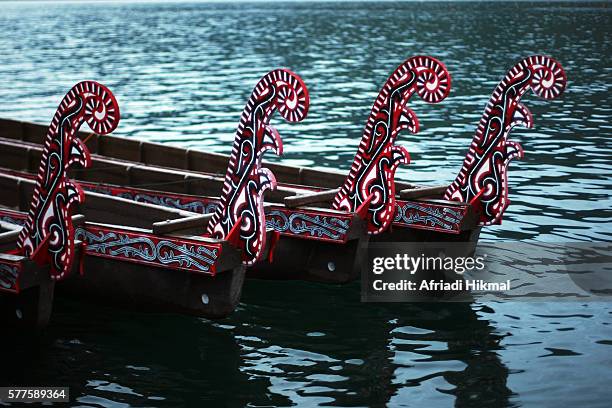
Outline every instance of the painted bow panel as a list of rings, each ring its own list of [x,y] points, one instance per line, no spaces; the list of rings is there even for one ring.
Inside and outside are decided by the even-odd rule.
[[[0,261],[0,291],[8,292],[16,294],[20,292],[19,281],[23,268],[22,262],[10,260],[3,257]],[[25,214],[6,209],[0,209],[0,221],[21,226],[25,225],[27,218]]]
[[[457,234],[461,232],[463,223],[468,210],[468,205],[458,206],[449,206],[444,204],[432,203],[425,201],[413,201],[397,200],[396,210],[393,222],[393,226],[423,229],[447,233]]]
[[[214,214],[208,226],[207,233],[219,239],[227,238],[234,227],[239,228],[244,264],[251,265],[259,259],[265,246],[266,228],[263,206],[263,195],[266,190],[276,188],[276,179],[270,170],[261,166],[262,155],[267,150],[272,150],[278,155],[282,154],[283,145],[278,131],[269,124],[272,114],[276,111],[289,122],[299,122],[306,117],[309,105],[309,97],[307,89],[300,77],[288,70],[278,69],[270,72],[258,82],[243,112],[237,129],[221,196],[221,205]]]
[[[83,251],[86,255],[163,268],[215,275],[217,271],[217,260],[221,257],[222,247],[220,243],[206,242],[194,239],[185,239],[168,236],[161,237],[145,233],[129,231],[118,228],[86,224],[75,229],[75,239],[84,243]],[[0,220],[17,225],[25,225],[27,218],[25,214],[5,209],[0,209]],[[7,274],[7,280],[11,277]]]
[[[5,291],[3,292],[19,293],[19,286],[18,282],[23,266],[21,262],[17,261],[12,261],[5,259],[0,259],[0,292]]]
[[[410,159],[407,149],[394,144],[399,132],[406,129],[416,134],[419,129],[419,123],[415,114],[407,105],[411,97],[415,92],[428,103],[436,103],[442,101],[450,92],[451,78],[445,66],[436,59],[426,56],[417,56],[407,60],[396,69],[384,84],[375,102],[367,121],[359,147],[348,176],[334,199],[333,205],[335,209],[354,212],[369,199],[368,224],[369,234],[378,234],[386,230],[393,220],[395,212],[395,191],[394,174],[399,165],[409,163]]]
[[[85,81],[77,84],[67,93],[61,102],[53,118],[44,141],[44,147],[33,196],[26,224],[22,230],[18,240],[18,246],[24,254],[31,257],[41,263],[49,263],[51,276],[55,279],[63,278],[72,268],[74,253],[74,229],[71,217],[74,204],[83,202],[84,196],[79,186],[68,179],[67,172],[70,167],[76,164],[87,168],[91,163],[89,151],[76,135],[81,125],[86,122],[93,131],[99,134],[107,134],[115,129],[119,121],[119,107],[112,93],[105,86],[93,81]]]
[[[519,100],[528,90],[545,99],[553,99],[561,95],[566,86],[566,75],[560,64],[553,59],[545,56],[532,56],[522,60],[511,69],[496,88],[487,104],[461,169],[457,177],[445,192],[445,199],[466,202],[477,200],[482,209],[481,221],[483,225],[499,224],[509,203],[508,196],[507,173],[509,162],[514,158],[522,158],[524,154],[521,145],[508,139],[513,126],[520,125],[531,128],[533,124],[531,112]]]

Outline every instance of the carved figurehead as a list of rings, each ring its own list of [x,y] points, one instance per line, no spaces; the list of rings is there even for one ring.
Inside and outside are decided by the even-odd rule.
[[[80,127],[85,121],[93,131],[99,134],[111,133],[119,123],[120,115],[118,104],[113,95],[105,86],[93,81],[84,81],[78,83],[65,95],[54,116],[46,136],[35,188],[27,220],[18,240],[18,246],[24,254],[41,263],[50,263],[50,275],[55,279],[60,279],[66,276],[72,269],[74,257],[74,229],[71,217],[74,204],[83,202],[84,195],[80,187],[68,179],[67,173],[70,167],[77,164],[83,167],[89,167],[91,163],[89,151],[76,135]]]
[[[520,101],[521,97],[530,89],[539,96],[545,99],[553,99],[562,94],[566,85],[566,75],[560,64],[552,58],[537,55],[525,58],[509,70],[505,77],[496,88],[486,107],[458,176],[445,192],[445,199],[454,201],[473,202],[481,207],[481,225],[499,224],[508,205],[507,167],[513,158],[523,158],[523,150],[520,144],[509,140],[508,136],[514,126],[521,125],[530,128],[534,125],[531,113]]]
[[[413,111],[407,107],[410,97],[416,92],[426,102],[437,103],[443,100],[450,92],[451,78],[445,66],[436,59],[426,56],[417,56],[408,59],[397,68],[386,81],[375,102],[367,121],[359,147],[348,176],[334,200],[333,205],[335,209],[355,212],[364,204],[369,204],[367,217],[369,234],[377,234],[386,230],[393,220],[395,209],[395,188],[394,177],[397,167],[401,164],[408,164],[411,159],[406,148],[394,144],[399,132],[406,129],[416,134],[419,129],[419,122]]]
[[[234,228],[239,228],[240,244],[243,250],[243,262],[247,265],[251,265],[259,259],[265,246],[266,232],[266,225],[263,207],[263,194],[267,189],[276,189],[276,179],[270,170],[261,167],[262,154],[267,150],[272,150],[278,155],[282,155],[283,145],[278,131],[269,124],[272,114],[277,110],[283,118],[291,122],[299,122],[306,117],[309,105],[309,97],[307,89],[301,78],[289,70],[277,69],[266,74],[255,87],[243,111],[236,133],[227,173],[225,177],[220,206],[215,212],[208,226],[207,233],[221,239],[228,237]]]

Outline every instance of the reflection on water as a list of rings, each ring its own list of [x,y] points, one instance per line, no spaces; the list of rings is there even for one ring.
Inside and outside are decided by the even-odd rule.
[[[95,79],[108,85],[118,97],[124,118],[116,134],[219,152],[228,152],[241,109],[258,77],[272,68],[287,67],[300,74],[310,89],[312,106],[307,120],[295,126],[276,121],[286,146],[284,162],[348,169],[371,104],[386,76],[406,57],[426,53],[442,59],[453,76],[452,94],[440,105],[429,105],[416,99],[410,105],[421,121],[421,133],[399,137],[411,152],[413,163],[398,173],[402,179],[436,184],[453,180],[490,93],[509,67],[525,55],[544,52],[560,61],[568,73],[568,89],[561,99],[549,102],[530,95],[523,99],[534,115],[535,129],[515,129],[512,138],[523,145],[527,157],[510,165],[510,204],[503,225],[486,229],[483,239],[533,239],[541,241],[611,240],[610,92],[610,12],[605,4],[530,4],[390,3],[254,4],[11,4],[2,5],[0,45],[4,58],[0,67],[0,116],[48,123],[63,92],[79,79]],[[228,406],[255,405],[353,405],[472,406],[565,405],[579,401],[588,406],[604,405],[610,365],[610,305],[606,303],[507,303],[494,301],[434,306],[396,304],[381,306],[359,304],[358,286],[334,287],[292,283],[247,282],[243,305],[232,318],[216,323],[183,317],[135,314],[60,302],[52,330],[32,349],[20,340],[17,352],[8,352],[0,370],[0,382],[71,384],[76,403],[86,406],[170,406],[228,402]]]
[[[359,304],[359,284],[340,287],[299,283],[252,281],[246,286],[243,304],[232,317],[216,323],[182,316],[141,314],[62,301],[51,328],[41,340],[2,338],[13,352],[5,354],[0,382],[70,384],[77,401],[85,406],[218,406],[224,402],[231,406],[285,406],[289,405],[380,406],[526,406],[602,406],[608,389],[610,360],[610,304],[572,304],[571,308],[550,303],[400,304]]]

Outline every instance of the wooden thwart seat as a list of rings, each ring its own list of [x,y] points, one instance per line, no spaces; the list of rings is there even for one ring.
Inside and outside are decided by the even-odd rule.
[[[320,203],[327,202],[331,201],[338,192],[340,188],[332,189],[309,193],[296,195],[287,197],[284,198],[284,203],[286,207],[290,208],[294,208],[312,204],[316,203]]]
[[[197,215],[185,218],[160,221],[152,224],[152,230],[155,235],[164,235],[172,233],[185,233],[193,231],[202,234],[205,230],[210,220],[213,216],[213,214],[205,214],[203,215]]]
[[[282,200],[287,208],[295,208],[313,204],[331,202],[339,191],[339,187],[334,189],[331,189],[286,197]],[[408,184],[409,188],[401,189],[398,194],[400,198],[409,200],[434,196],[440,196],[445,192],[448,187],[447,185],[433,186],[418,186]]]
[[[426,197],[437,196],[441,196],[445,192],[448,187],[447,185],[441,185],[437,186],[416,186],[413,188],[404,189],[398,192],[400,198],[408,200],[416,199]]]

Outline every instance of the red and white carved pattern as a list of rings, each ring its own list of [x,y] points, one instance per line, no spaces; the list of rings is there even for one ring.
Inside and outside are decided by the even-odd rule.
[[[104,86],[93,81],[85,81],[77,84],[68,92],[61,102],[53,118],[45,139],[43,152],[27,222],[19,237],[18,246],[25,254],[38,260],[50,263],[50,275],[56,279],[63,278],[72,268],[74,252],[74,230],[71,218],[71,212],[75,203],[82,202],[84,196],[80,187],[69,180],[66,173],[71,166],[78,164],[83,167],[88,167],[91,162],[88,150],[76,135],[83,122],[87,122],[90,128],[98,134],[107,134],[115,129],[120,119],[118,105],[112,93]]]
[[[451,78],[445,66],[436,59],[426,56],[417,56],[407,60],[396,69],[383,86],[375,102],[365,127],[358,151],[355,157],[348,176],[334,200],[334,208],[339,210],[354,211],[372,195],[368,215],[368,233],[373,234],[383,233],[393,220],[395,209],[395,194],[394,175],[398,165],[409,163],[410,157],[406,148],[394,144],[400,131],[407,129],[416,134],[419,129],[419,122],[413,111],[407,107],[409,99],[415,91],[425,102],[434,103],[442,101],[450,92]]]
[[[259,258],[265,245],[266,229],[263,207],[263,193],[268,189],[276,189],[276,179],[270,170],[261,167],[262,154],[267,150],[272,150],[278,155],[282,154],[282,141],[277,130],[268,124],[275,110],[278,110],[282,117],[291,122],[298,122],[306,117],[309,105],[309,97],[307,89],[300,77],[288,70],[278,69],[270,72],[262,78],[256,86],[244,110],[237,130],[221,197],[221,207],[214,214],[206,232],[218,238],[225,238],[240,219],[240,235],[243,248],[243,262],[248,265],[255,263]]]
[[[494,91],[486,107],[471,145],[458,175],[445,194],[445,199],[467,202],[477,199],[482,207],[481,224],[486,225],[497,224],[501,222],[505,210],[509,204],[507,180],[507,169],[510,161],[515,157],[523,158],[523,149],[518,143],[508,140],[508,136],[513,127],[520,124],[531,129],[533,122],[531,112],[519,100],[530,88],[539,96],[545,99],[554,99],[564,91],[566,84],[566,75],[560,64],[552,58],[541,56],[532,56],[522,60],[510,70]]]

